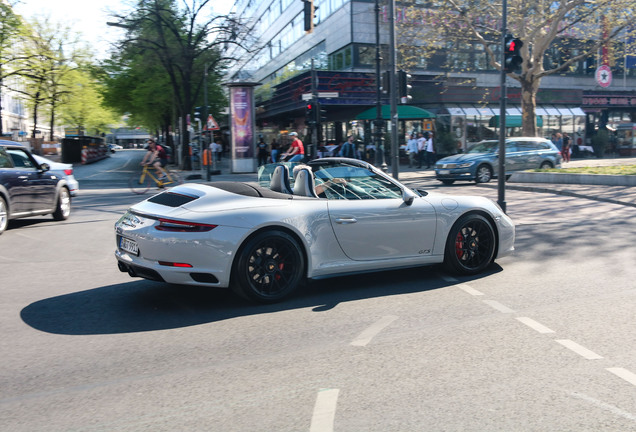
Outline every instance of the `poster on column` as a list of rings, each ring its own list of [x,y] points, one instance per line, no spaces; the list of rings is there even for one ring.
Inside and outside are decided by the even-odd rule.
[[[230,87],[231,109],[231,129],[233,156],[236,159],[254,158],[253,139],[253,122],[251,118],[251,106],[253,87],[238,87]]]

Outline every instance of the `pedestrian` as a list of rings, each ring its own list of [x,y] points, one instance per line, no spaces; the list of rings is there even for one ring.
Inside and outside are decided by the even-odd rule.
[[[423,133],[419,131],[417,140],[418,152],[418,169],[421,169],[423,164],[424,159],[426,155],[426,140]]]
[[[281,155],[281,160],[286,160],[290,162],[297,162],[301,161],[304,157],[305,154],[303,142],[298,138],[298,134],[296,132],[292,132],[288,134],[293,140],[289,148],[286,152]]]
[[[279,147],[277,142],[276,139],[272,139],[272,141],[270,145],[271,151],[271,159],[272,163],[276,163],[278,158],[279,151]]]
[[[435,152],[432,133],[429,133],[427,131],[425,136],[426,142],[426,153],[427,169],[430,169],[432,165],[433,167],[435,164]]]
[[[258,155],[258,166],[261,166],[267,164],[268,152],[268,148],[263,138],[260,138],[258,144],[257,143]]]
[[[340,151],[339,156],[349,158],[356,158],[356,150],[354,142],[354,137],[351,135],[347,137],[347,141],[342,146]]]
[[[561,133],[557,132],[555,136],[556,140],[555,145],[560,152],[562,151],[563,141],[563,139]]]
[[[418,143],[416,137],[415,133],[411,134],[410,138],[407,143],[407,147],[406,149],[408,154],[409,160],[409,168],[412,168],[415,164],[416,156],[418,156]]]
[[[570,138],[567,133],[563,133],[562,144],[561,152],[564,162],[570,162],[571,146],[571,142]]]
[[[217,140],[211,143],[209,147],[213,158],[218,162],[221,162],[222,146],[219,139],[217,139]]]

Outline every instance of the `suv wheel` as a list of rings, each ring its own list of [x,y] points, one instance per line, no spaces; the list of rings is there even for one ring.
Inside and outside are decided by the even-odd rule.
[[[476,177],[475,179],[476,183],[485,183],[489,182],[492,178],[493,174],[492,170],[489,166],[485,165],[480,165],[477,169],[476,173]]]

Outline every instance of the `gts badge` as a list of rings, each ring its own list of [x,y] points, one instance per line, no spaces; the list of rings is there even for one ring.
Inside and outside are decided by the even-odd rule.
[[[421,250],[417,253],[420,254],[430,254],[431,252],[431,250],[427,250],[429,249],[425,250]]]

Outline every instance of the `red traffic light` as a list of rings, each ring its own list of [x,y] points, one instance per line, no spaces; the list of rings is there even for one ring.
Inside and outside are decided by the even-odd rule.
[[[514,52],[515,50],[515,42],[514,40],[510,42],[508,46],[508,51],[510,52]]]
[[[306,105],[307,110],[311,110],[313,108],[312,104],[307,104],[307,107]]]

